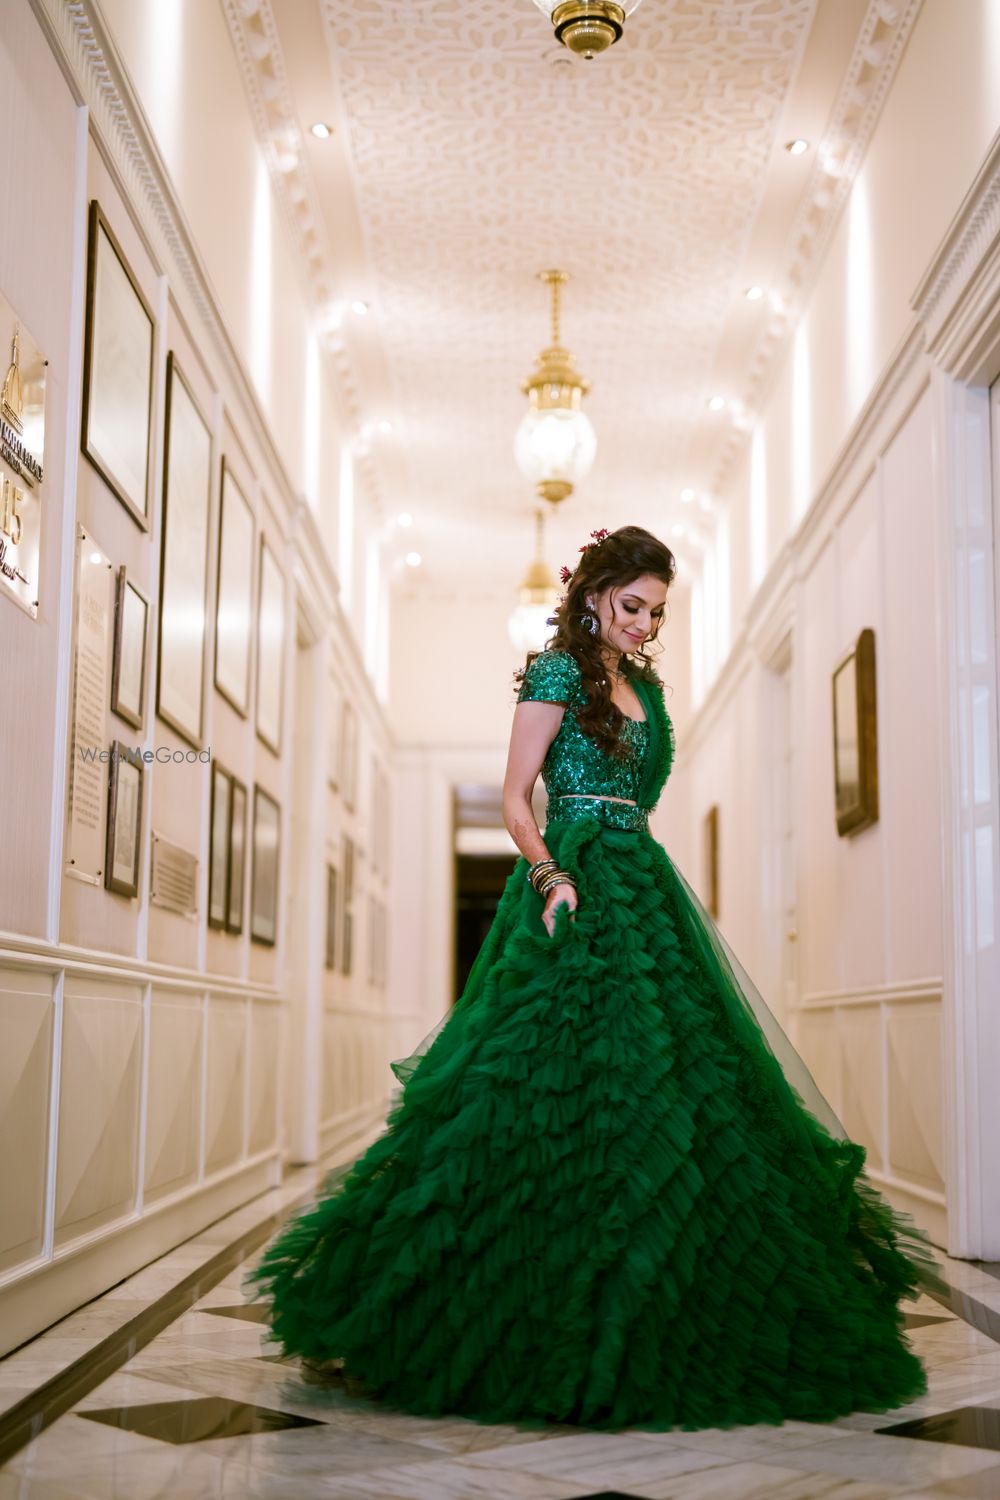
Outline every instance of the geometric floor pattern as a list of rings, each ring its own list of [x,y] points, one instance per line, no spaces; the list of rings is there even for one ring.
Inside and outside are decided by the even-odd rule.
[[[954,1311],[927,1297],[906,1305],[913,1344],[928,1366],[929,1394],[889,1414],[857,1412],[832,1424],[799,1423],[692,1432],[601,1434],[556,1425],[543,1430],[387,1413],[333,1381],[322,1381],[277,1356],[256,1310],[241,1299],[247,1266],[240,1266],[0,1469],[0,1500],[332,1500],[676,1500],[993,1500],[1000,1500],[1000,1278],[983,1267],[941,1257],[947,1279],[956,1290]]]

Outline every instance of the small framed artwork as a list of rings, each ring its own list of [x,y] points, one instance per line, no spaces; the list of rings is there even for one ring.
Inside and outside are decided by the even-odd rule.
[[[230,775],[213,759],[211,771],[211,793],[208,908],[207,920],[210,927],[220,929],[225,928],[228,914],[228,893],[231,813],[232,809],[232,781]]]
[[[212,441],[210,433],[172,351],[168,358],[164,472],[164,503],[160,592],[157,714],[196,749],[201,749],[207,600],[208,543],[212,477]]]
[[[871,627],[860,632],[852,649],[835,668],[832,679],[835,804],[838,835],[852,835],[876,822],[879,816],[875,636]]]
[[[105,869],[105,888],[112,892],[129,897],[138,895],[139,880],[142,788],[143,784],[143,764],[121,741],[115,740],[111,747]]]
[[[326,917],[325,940],[325,966],[327,970],[334,970],[336,966],[337,889],[337,872],[335,867],[328,863],[326,867]]]
[[[217,587],[214,682],[218,690],[241,716],[246,717],[249,707],[255,536],[255,518],[249,503],[224,458],[222,466]]]
[[[233,776],[231,784],[228,867],[226,930],[235,935],[243,932],[246,852],[247,787]]]
[[[350,810],[355,809],[357,773],[358,729],[356,716],[353,705],[346,696],[342,704],[341,722],[340,789],[345,806]]]
[[[345,835],[343,845],[343,859],[342,863],[343,879],[343,935],[341,949],[341,971],[345,976],[350,975],[352,966],[353,912],[355,845],[350,835]]]
[[[285,628],[285,581],[278,559],[262,535],[260,548],[257,637],[257,688],[256,727],[258,736],[276,755],[281,749],[283,667]]]
[[[280,808],[276,801],[257,784],[254,788],[251,890],[251,915],[250,936],[253,941],[272,946],[277,942],[278,882],[280,847]]]
[[[327,778],[329,786],[334,789],[338,788],[340,777],[340,762],[342,746],[342,728],[343,694],[337,679],[331,675],[329,682],[329,717],[327,747]]]
[[[111,710],[134,727],[142,729],[144,718],[148,620],[149,607],[147,597],[127,578],[126,569],[123,565],[117,570],[111,698]]]
[[[149,479],[154,358],[154,316],[122,251],[96,199],[90,204],[81,450],[142,529],[148,530]]]
[[[707,895],[706,908],[713,918],[718,919],[720,910],[719,889],[719,804],[712,804],[704,818],[704,851]]]

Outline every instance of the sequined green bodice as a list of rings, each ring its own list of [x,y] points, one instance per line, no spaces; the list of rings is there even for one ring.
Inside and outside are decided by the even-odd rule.
[[[659,689],[636,690],[647,713],[644,721],[626,717],[620,731],[627,750],[621,758],[606,753],[580,726],[575,711],[587,703],[579,667],[571,652],[550,649],[539,654],[527,668],[517,702],[538,701],[566,703],[567,710],[540,770],[548,798],[548,821],[572,821],[591,816],[610,826],[627,829],[646,827],[650,810],[668,773],[672,756],[672,737],[665,709],[659,703],[658,723],[652,718]],[[664,741],[664,750],[653,767],[650,740]],[[593,799],[626,799],[619,802]]]

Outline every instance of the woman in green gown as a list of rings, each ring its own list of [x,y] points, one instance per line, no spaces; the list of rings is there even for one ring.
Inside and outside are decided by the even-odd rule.
[[[329,1180],[320,1202],[284,1227],[253,1276],[272,1298],[272,1331],[285,1350],[320,1366],[335,1361],[354,1388],[413,1414],[462,1414],[485,1422],[570,1423],[599,1428],[693,1429],[889,1410],[925,1392],[926,1372],[907,1342],[899,1300],[945,1287],[925,1232],[885,1201],[864,1174],[865,1148],[851,1141],[707,912],[646,825],[673,761],[673,735],[660,680],[643,650],[656,636],[675,569],[673,553],[646,531],[593,532],[556,611],[554,638],[522,674],[504,789],[505,820],[520,853],[461,998],[412,1054],[391,1064],[403,1086],[381,1135],[356,1161]],[[540,769],[549,798],[544,837],[531,814],[530,794]]]

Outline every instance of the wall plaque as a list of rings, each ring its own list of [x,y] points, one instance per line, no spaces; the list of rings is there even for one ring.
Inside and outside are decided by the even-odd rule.
[[[163,838],[154,831],[152,835],[150,899],[152,904],[191,918],[196,917],[198,908],[197,888],[198,874],[198,861],[196,856]]]
[[[68,788],[68,823],[64,872],[89,884],[103,884],[106,843],[105,811],[108,776],[108,747],[106,741],[105,707],[107,703],[111,609],[111,562],[82,526],[77,529],[77,602]]]
[[[0,390],[0,590],[35,619],[38,610],[41,515],[41,492],[43,472],[46,359],[7,301],[0,294],[0,355],[10,355],[7,363],[0,362],[0,371],[6,370]]]

